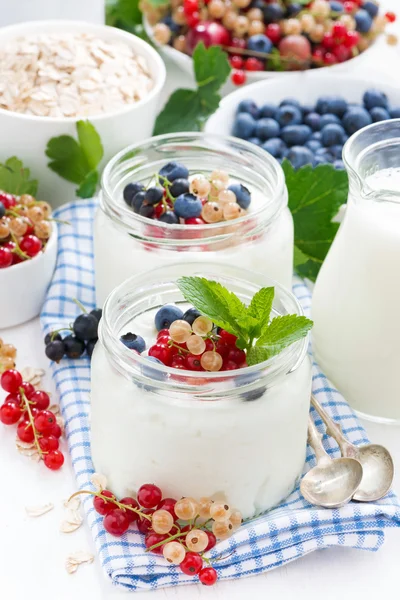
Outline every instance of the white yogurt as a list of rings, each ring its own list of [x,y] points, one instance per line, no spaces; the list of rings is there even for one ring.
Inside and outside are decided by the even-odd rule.
[[[376,198],[350,197],[345,218],[319,274],[315,287],[312,306],[313,330],[313,346],[316,358],[324,372],[355,409],[365,415],[391,420],[400,420],[400,319],[398,315],[398,299],[400,295],[400,169],[384,169],[367,177],[365,185],[376,192]],[[389,190],[398,195],[391,196],[381,190]]]

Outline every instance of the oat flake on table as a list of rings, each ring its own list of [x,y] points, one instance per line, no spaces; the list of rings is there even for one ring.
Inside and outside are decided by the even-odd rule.
[[[89,34],[62,33],[33,35],[17,39],[0,48],[0,108],[30,115],[56,117],[82,117],[117,111],[145,97],[152,88],[154,83],[144,58],[135,54],[132,48],[123,42],[103,40]]]

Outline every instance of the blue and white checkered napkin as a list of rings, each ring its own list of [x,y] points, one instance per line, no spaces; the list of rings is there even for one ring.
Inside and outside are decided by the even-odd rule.
[[[213,557],[223,558],[215,563],[220,579],[238,578],[259,573],[287,563],[315,550],[333,546],[345,546],[376,551],[384,541],[384,528],[400,526],[400,506],[393,492],[379,502],[371,504],[351,503],[341,509],[325,510],[312,507],[301,497],[298,486],[280,507],[244,525],[230,539],[219,544],[212,552]],[[79,309],[72,299],[76,298],[88,308],[95,307],[92,235],[92,225],[96,202],[92,200],[74,202],[59,209],[54,215],[73,224],[59,226],[59,244],[57,268],[41,314],[42,324],[45,331],[70,323],[79,313]],[[141,534],[132,529],[120,538],[109,536],[102,526],[102,517],[93,510],[91,497],[84,499],[84,507],[102,565],[113,582],[132,590],[151,589],[194,582],[193,578],[186,576],[176,567],[168,565],[163,558],[146,552]],[[90,478],[93,471],[90,449],[89,421],[90,363],[86,357],[78,360],[64,360],[52,366],[66,428],[72,461],[79,489],[91,489]],[[348,405],[314,364],[313,371],[313,390],[318,399],[333,417],[341,424],[348,439],[356,444],[368,443],[366,434]],[[306,312],[310,309],[310,292],[300,279],[295,279],[293,290]],[[333,456],[340,455],[334,440],[324,436],[325,449]],[[315,464],[314,454],[308,448],[305,472]],[[313,416],[318,428],[324,432],[320,418],[313,411]]]

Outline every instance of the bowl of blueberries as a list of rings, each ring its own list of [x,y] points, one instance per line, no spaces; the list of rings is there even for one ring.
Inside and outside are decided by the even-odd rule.
[[[311,72],[290,75],[284,80],[273,80],[258,82],[240,89],[223,99],[218,110],[209,119],[205,128],[206,132],[237,137],[259,146],[281,162],[286,157],[296,169],[308,164],[315,165],[331,163],[338,169],[343,169],[342,150],[344,144],[350,136],[360,129],[378,121],[400,118],[400,89],[383,82],[371,84],[369,80],[344,75]]]

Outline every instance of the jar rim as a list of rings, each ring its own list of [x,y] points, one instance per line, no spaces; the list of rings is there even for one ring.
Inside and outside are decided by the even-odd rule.
[[[154,269],[127,279],[110,293],[103,308],[103,314],[99,326],[99,339],[112,363],[119,371],[130,379],[138,379],[145,384],[147,378],[142,376],[143,368],[159,374],[162,378],[154,384],[154,377],[151,384],[164,391],[168,390],[188,392],[197,395],[203,399],[207,399],[206,383],[217,383],[249,375],[257,375],[259,387],[298,368],[306,355],[309,341],[309,335],[288,347],[278,354],[259,364],[230,371],[209,372],[205,371],[186,371],[150,361],[144,356],[134,353],[121,343],[119,337],[120,331],[116,334],[115,328],[110,321],[114,318],[114,311],[125,302],[132,287],[139,298],[144,298],[146,293],[156,294],[158,288],[164,285],[169,274],[175,271],[179,277],[186,274],[209,276],[210,270],[214,271],[213,276],[224,280],[228,278],[253,290],[272,285],[276,291],[274,301],[288,303],[291,310],[288,314],[304,315],[301,305],[292,293],[280,284],[258,272],[248,271],[224,264],[215,263],[211,266],[206,263],[191,261],[183,265],[178,263]],[[179,385],[176,380],[180,378],[188,380],[189,383]],[[214,398],[219,395],[214,389],[210,395]],[[196,385],[191,383],[191,379],[202,382]],[[152,285],[145,285],[152,280]]]
[[[166,144],[183,143],[187,148],[189,144],[203,144],[209,150],[221,148],[223,144],[232,146],[235,150],[232,154],[245,160],[243,156],[246,152],[252,158],[253,164],[247,159],[247,167],[257,168],[258,173],[264,173],[266,181],[268,169],[273,178],[273,193],[269,195],[268,202],[264,203],[257,209],[233,220],[196,225],[196,232],[209,232],[214,241],[218,236],[213,236],[213,232],[237,225],[245,225],[259,216],[268,213],[267,223],[272,222],[287,203],[287,195],[285,195],[285,177],[280,164],[264,150],[248,142],[232,136],[228,136],[198,132],[183,132],[185,133],[162,134],[131,145],[116,154],[107,164],[102,174],[101,183],[100,208],[119,225],[129,230],[137,225],[154,227],[154,240],[161,241],[156,232],[182,232],[188,230],[188,226],[184,224],[169,224],[153,219],[149,219],[133,212],[124,202],[116,207],[114,190],[111,181],[113,175],[123,161],[132,157],[134,152],[137,156],[141,151]],[[224,237],[226,233],[222,232],[219,237]],[[188,243],[187,239],[182,242]],[[208,237],[203,237],[204,241]]]

